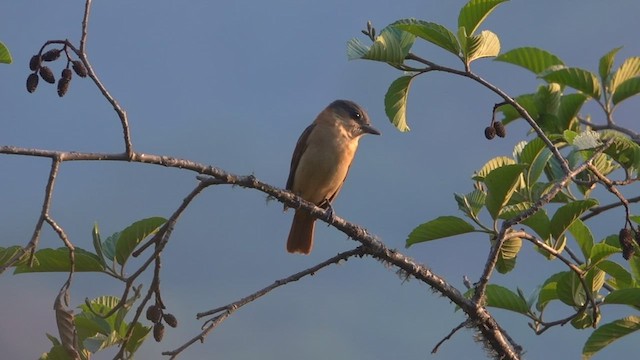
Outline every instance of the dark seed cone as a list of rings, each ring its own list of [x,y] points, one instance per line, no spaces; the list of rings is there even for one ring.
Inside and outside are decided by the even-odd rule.
[[[27,79],[26,86],[29,93],[33,93],[37,88],[39,80],[38,74],[36,73],[31,73],[28,77]]]
[[[63,79],[71,80],[72,76],[73,73],[71,69],[66,68],[62,70],[61,77]]]
[[[36,55],[35,55],[30,58],[29,66],[30,70],[35,71],[39,68],[41,63],[41,59],[40,56]]]
[[[623,258],[628,261],[633,255],[634,253],[633,240],[634,242],[632,230],[626,228],[622,228],[619,233],[619,240],[622,250]]]
[[[70,81],[70,79],[60,78],[58,82],[57,88],[57,92],[59,96],[59,97],[63,97],[67,92],[69,87]]]
[[[77,75],[83,78],[87,76],[87,71],[83,63],[79,60],[74,60],[76,61],[72,61],[72,67],[73,69]]]
[[[52,84],[55,83],[55,78],[51,70],[51,69],[46,66],[41,66],[39,72],[39,73],[43,80],[47,82]]]
[[[484,132],[485,136],[488,140],[492,140],[496,135],[496,131],[494,127],[489,126],[485,128]]]
[[[493,123],[493,127],[495,130],[496,135],[502,138],[504,138],[506,135],[506,129],[504,125],[501,121],[496,121]]]
[[[173,314],[164,314],[163,317],[164,321],[170,326],[174,328],[176,328],[178,324],[178,322],[176,318]]]
[[[156,305],[152,305],[147,308],[146,314],[146,318],[154,323],[159,323],[162,316],[162,312],[160,308]]]
[[[56,60],[60,57],[61,50],[59,49],[51,49],[43,54],[42,56],[42,60],[48,62]]]
[[[156,323],[153,328],[153,334],[154,338],[157,342],[161,342],[164,335],[164,325],[161,323]]]

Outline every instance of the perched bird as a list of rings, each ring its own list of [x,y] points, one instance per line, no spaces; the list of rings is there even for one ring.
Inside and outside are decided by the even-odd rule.
[[[301,135],[296,145],[292,158],[286,188],[304,199],[321,207],[330,207],[331,203],[342,187],[357,149],[360,137],[365,134],[381,135],[379,131],[370,125],[370,120],[365,110],[355,103],[347,100],[335,100],[320,113],[312,124],[307,127]],[[287,242],[287,251],[292,253],[310,254],[313,244],[315,218],[303,209],[296,209]]]

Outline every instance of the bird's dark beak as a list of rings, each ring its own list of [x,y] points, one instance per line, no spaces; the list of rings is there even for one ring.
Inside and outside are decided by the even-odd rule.
[[[366,133],[376,135],[381,135],[380,131],[379,131],[370,125],[369,125],[366,124],[361,126],[363,132]]]

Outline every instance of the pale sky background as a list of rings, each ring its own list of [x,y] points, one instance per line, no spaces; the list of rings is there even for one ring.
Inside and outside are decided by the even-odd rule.
[[[407,234],[419,224],[440,215],[459,214],[452,194],[471,191],[470,174],[492,157],[511,154],[513,146],[527,134],[524,124],[509,125],[507,138],[488,142],[482,134],[497,96],[469,81],[444,74],[430,74],[415,81],[409,100],[409,133],[398,133],[385,118],[383,98],[389,83],[402,74],[384,64],[346,59],[346,44],[370,19],[379,30],[399,18],[416,17],[454,28],[463,0],[359,1],[95,1],[91,19],[88,54],[98,74],[129,115],[135,151],[187,158],[284,187],[294,146],[300,133],[328,103],[337,98],[352,99],[365,107],[382,137],[364,137],[347,181],[333,208],[338,215],[362,225],[391,247],[401,249],[462,289],[463,274],[476,281],[488,251],[487,237],[474,235],[403,248]],[[447,301],[416,280],[406,283],[376,260],[354,259],[278,290],[238,311],[201,344],[194,344],[180,359],[484,359],[482,347],[473,341],[473,331],[461,331],[431,356],[432,347],[465,318]],[[181,321],[178,329],[168,329],[161,345],[149,340],[139,352],[138,359],[158,359],[161,351],[174,349],[200,331],[194,313],[221,306],[356,245],[335,229],[318,224],[314,252],[309,256],[288,255],[284,249],[292,215],[257,191],[221,186],[207,189],[185,213],[164,253],[162,287],[166,306]],[[14,55],[14,65],[0,65],[0,145],[97,152],[121,152],[123,148],[118,118],[90,81],[75,78],[66,97],[59,99],[53,86],[42,82],[34,95],[25,91],[29,59],[47,39],[79,40],[83,1],[1,1],[0,6],[0,38]],[[170,215],[197,182],[193,173],[149,165],[99,162],[62,164],[51,211],[77,247],[92,249],[90,232],[97,220],[104,237],[141,218]],[[516,0],[500,6],[483,25],[500,36],[503,51],[522,46],[538,46],[553,52],[570,65],[596,70],[600,55],[623,44],[619,59],[640,54],[637,32],[638,0],[598,1]],[[66,274],[31,274],[14,276],[6,272],[0,279],[0,347],[3,359],[34,359],[50,348],[44,332],[56,333],[52,304]],[[0,246],[27,243],[39,213],[50,160],[1,155]],[[527,353],[526,359],[577,359],[590,330],[578,331],[566,325],[536,337],[522,317],[498,310],[491,311]],[[525,243],[515,272],[495,276],[491,281],[515,289],[516,283],[528,293],[563,266],[546,261]],[[533,91],[540,81],[526,71],[507,64],[484,60],[474,63],[474,71],[514,96]],[[121,285],[104,275],[77,274],[72,292],[72,305],[80,305],[86,296],[121,295]],[[600,352],[595,359],[620,358],[638,350],[638,335],[633,335]],[[444,65],[460,67],[456,59],[434,46],[420,45],[415,52]],[[617,113],[618,122],[637,128],[638,99],[629,101]],[[617,225],[595,227],[597,239],[618,231],[622,211],[610,215]],[[48,227],[40,240],[43,247],[63,246]],[[629,312],[605,311],[603,324]],[[566,316],[569,310],[556,304],[549,315]],[[54,73],[58,76],[63,63],[56,63]],[[95,358],[111,359],[112,351]]]

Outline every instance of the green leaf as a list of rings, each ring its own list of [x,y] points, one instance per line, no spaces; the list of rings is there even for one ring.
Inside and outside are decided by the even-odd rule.
[[[472,0],[463,6],[459,14],[458,21],[458,27],[464,27],[467,31],[467,35],[472,35],[489,14],[499,5],[508,0]]]
[[[560,105],[556,114],[558,120],[558,124],[562,131],[567,130],[573,130],[572,123],[577,123],[577,121],[574,121],[580,110],[584,104],[587,98],[584,94],[578,93],[569,94],[563,95],[560,101]]]
[[[538,300],[536,304],[537,311],[543,311],[546,306],[550,301],[559,299],[557,292],[557,283],[569,272],[561,272],[552,275],[544,282],[539,292],[538,296]]]
[[[11,64],[12,62],[12,58],[10,53],[7,47],[1,42],[0,43],[0,63]]]
[[[580,217],[584,212],[598,204],[597,200],[593,199],[587,199],[585,200],[578,200],[567,204],[559,208],[553,216],[551,220],[551,234],[554,239],[559,239],[562,234],[571,226],[574,221]]]
[[[542,174],[549,160],[553,155],[549,149],[545,147],[536,157],[529,167],[527,173],[527,185],[531,186],[536,183]]]
[[[594,245],[594,239],[590,229],[586,226],[582,220],[577,219],[567,228],[572,235],[578,244],[583,254],[585,259],[587,259],[590,257],[592,248]]]
[[[93,245],[96,252],[96,254],[103,266],[106,267],[106,263],[104,255],[102,249],[102,242],[100,236],[98,225],[96,222],[92,230],[92,235]]]
[[[607,281],[614,286],[614,288],[620,289],[634,287],[634,281],[632,275],[623,267],[619,264],[615,262],[608,260],[601,260],[596,266],[613,278]]]
[[[610,89],[612,93],[618,92],[617,91],[618,86],[630,79],[635,77],[640,76],[640,57],[632,57],[625,60],[612,76],[610,85]]]
[[[512,165],[507,165],[497,168],[489,173],[485,178],[484,181],[487,187],[486,207],[493,219],[497,218],[499,213],[503,206],[507,204],[517,186],[521,183],[522,177],[522,172],[526,165],[518,164],[514,164]]]
[[[37,251],[34,256],[36,260],[31,268],[28,264],[23,264],[16,267],[14,274],[40,272],[66,272],[70,271],[69,249],[65,247],[55,249],[48,248]],[[74,272],[100,272],[105,269],[96,255],[80,248],[75,247],[75,261]]]
[[[544,115],[555,115],[558,111],[562,94],[561,88],[559,84],[555,83],[552,83],[545,86],[539,86],[538,90],[535,97],[536,104],[539,114]]]
[[[460,46],[454,34],[445,27],[436,23],[413,19],[402,19],[392,24],[392,26],[412,34],[423,39],[448,51],[459,57],[461,52]]]
[[[549,238],[550,230],[550,221],[544,208],[541,208],[532,215],[520,223],[529,227],[537,233],[540,238],[544,240]],[[525,202],[507,206],[506,206],[500,214],[500,217],[507,220],[511,219],[525,211],[526,211],[533,206],[533,202]]]
[[[384,103],[385,101],[385,111],[392,124],[401,132],[406,132],[410,130],[409,126],[407,124],[406,114],[407,102],[410,86],[414,76],[402,76],[395,80],[389,87],[385,96]]]
[[[130,338],[126,345],[126,349],[129,353],[133,353],[143,344],[144,340],[149,333],[152,327],[144,326],[138,322],[133,324],[134,328]]]
[[[535,159],[544,148],[546,147],[544,143],[540,138],[537,137],[527,142],[524,142],[525,144],[521,151],[517,153],[518,162],[524,164],[529,164],[533,163]]]
[[[640,146],[633,141],[613,131],[603,132],[601,137],[604,142],[612,138],[613,138],[612,143],[608,148],[604,150],[604,153],[608,155],[626,169],[633,169],[637,170],[640,166]]]
[[[407,248],[414,244],[437,239],[473,232],[476,229],[471,225],[462,219],[454,216],[442,216],[420,225],[413,230],[409,235],[406,241],[406,246]]]
[[[602,325],[593,331],[587,340],[582,350],[582,359],[585,360],[590,359],[594,354],[610,344],[624,336],[640,330],[640,316],[630,316]]]
[[[0,267],[8,262],[22,250],[22,246],[15,245],[7,248],[0,247]],[[22,259],[17,262],[14,266],[23,264],[27,261],[29,256],[27,252],[21,256]]]
[[[599,59],[599,73],[601,80],[603,84],[607,84],[615,58],[617,52],[623,47],[618,47],[613,49]]]
[[[465,53],[466,65],[477,59],[487,57],[494,57],[498,55],[500,51],[500,40],[496,34],[488,30],[483,30],[480,34],[472,36],[467,39],[467,45]]]
[[[528,314],[529,308],[524,300],[514,292],[505,287],[493,284],[488,284],[486,290],[486,305],[491,307],[503,309],[522,314]]]
[[[454,194],[455,199],[458,204],[458,208],[463,212],[470,218],[476,218],[481,209],[484,207],[486,195],[483,191],[475,190],[466,195]]]
[[[110,261],[114,261],[115,257],[116,248],[116,244],[120,236],[120,232],[115,232],[102,242],[101,247],[104,257],[110,260]]]
[[[510,63],[524,68],[531,71],[537,75],[553,66],[564,65],[564,62],[555,55],[543,49],[532,47],[521,47],[509,51],[500,55],[493,60]]]
[[[116,243],[116,259],[119,264],[124,264],[135,248],[140,242],[148,236],[158,231],[160,227],[166,223],[167,219],[160,217],[152,217],[135,222],[120,232],[120,235]]]
[[[381,32],[372,45],[368,47],[362,43],[359,39],[355,38],[350,40],[347,44],[347,55],[349,60],[362,59],[385,62],[391,64],[398,65],[403,63],[415,39],[414,35],[391,26],[387,26]]]
[[[578,68],[563,68],[549,72],[541,76],[542,78],[551,83],[557,83],[564,86],[568,86],[588,95],[595,99],[599,99],[601,94],[600,83],[596,75],[586,70]]]
[[[612,99],[613,104],[617,105],[628,98],[637,95],[640,91],[640,77],[635,77],[627,80],[623,82],[618,86],[613,94]]]
[[[621,251],[619,247],[612,246],[606,243],[598,243],[592,246],[591,252],[589,257],[591,265],[597,265],[601,261],[607,258],[613,254],[619,253]]]
[[[614,290],[605,297],[603,302],[607,304],[621,304],[635,306],[640,306],[640,288],[629,288],[625,289]]]
[[[522,247],[522,238],[510,238],[504,242],[499,252],[496,265],[496,269],[499,273],[504,274],[509,272],[515,268],[517,255]]]
[[[586,296],[580,280],[574,272],[570,271],[565,273],[562,277],[558,279],[557,287],[557,291],[558,299],[564,303],[570,306],[582,306],[586,300]]]
[[[505,156],[501,156],[492,159],[487,162],[475,175],[472,179],[479,181],[483,181],[489,173],[498,168],[508,165],[514,164],[516,163],[514,159]]]
[[[516,102],[525,109],[530,116],[534,119],[537,119],[539,115],[536,105],[535,98],[535,94],[525,94],[519,96],[515,98]],[[508,104],[498,107],[497,111],[502,112],[503,116],[501,120],[505,125],[517,119],[521,118],[520,112],[519,114],[514,107]]]

